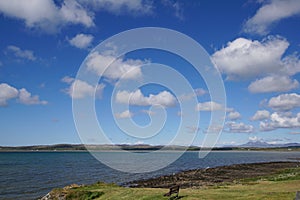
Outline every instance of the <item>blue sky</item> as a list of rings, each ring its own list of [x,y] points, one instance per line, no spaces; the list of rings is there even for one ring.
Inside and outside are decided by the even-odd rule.
[[[151,49],[131,52],[120,58],[111,66],[112,70],[101,77],[97,91],[99,95],[95,103],[97,116],[103,126],[106,136],[114,143],[128,143],[169,144],[180,124],[181,117],[186,115],[180,112],[179,100],[195,98],[198,102],[189,112],[201,117],[198,126],[189,126],[184,124],[181,130],[188,137],[195,136],[194,145],[201,145],[206,134],[211,113],[220,110],[226,110],[226,117],[224,127],[210,127],[221,132],[221,136],[217,142],[217,146],[242,144],[251,140],[278,143],[300,142],[300,105],[299,82],[300,62],[299,58],[300,44],[300,4],[299,0],[267,0],[205,1],[161,0],[157,1],[131,0],[118,1],[108,0],[78,1],[64,0],[29,0],[25,1],[11,0],[2,0],[0,4],[1,39],[0,44],[0,145],[21,145],[71,143],[81,143],[73,120],[72,99],[83,99],[94,94],[96,87],[75,79],[77,73],[82,63],[93,48],[106,39],[123,31],[144,27],[160,27],[176,30],[192,38],[204,47],[220,72],[225,86],[227,105],[222,105],[211,100],[207,85],[201,76],[197,76],[193,67],[185,60],[171,53]],[[142,66],[151,63],[159,63],[167,65],[184,75],[194,90],[193,95],[187,92],[178,97],[168,88],[154,84],[142,86],[139,90],[116,90],[116,97],[111,94],[124,70],[135,69],[134,79],[140,75],[145,75],[146,71]],[[144,126],[151,122],[150,117],[161,117],[162,111],[156,107],[157,103],[164,108],[167,119],[165,126],[157,136],[145,139],[127,135],[117,127],[114,120],[124,123],[131,118],[137,125]],[[118,105],[124,103],[128,94],[133,99],[127,109],[113,111],[108,105],[112,102]],[[75,83],[80,87],[79,93],[71,93]],[[102,68],[96,63],[93,69],[96,73]],[[97,55],[100,60],[107,58],[102,55]],[[183,137],[181,144],[186,144]]]

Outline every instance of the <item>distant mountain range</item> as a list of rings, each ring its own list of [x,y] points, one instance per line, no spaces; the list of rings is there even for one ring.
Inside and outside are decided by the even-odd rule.
[[[185,146],[176,146],[150,145],[146,144],[132,145],[123,144],[109,145],[93,145],[73,144],[58,144],[54,145],[45,145],[23,146],[12,147],[6,146],[0,146],[0,151],[86,151],[86,149],[93,150],[120,150],[120,149],[128,151],[154,151],[162,149],[165,150],[179,150],[186,151],[184,150],[193,151],[199,151],[200,149],[205,150],[205,149],[209,150],[212,148],[201,148],[197,146],[183,147]],[[264,149],[271,148],[269,149],[276,148],[295,148],[300,149],[300,143],[273,144],[268,143],[263,141],[250,141],[245,144],[233,146],[214,147],[212,150],[218,151],[222,150],[245,150],[245,148],[253,149],[255,150]]]
[[[237,147],[241,147],[256,148],[275,148],[292,147],[300,147],[300,143],[294,143],[278,144],[270,144],[266,142],[260,141],[251,141],[247,142],[248,143],[242,145],[238,145]]]

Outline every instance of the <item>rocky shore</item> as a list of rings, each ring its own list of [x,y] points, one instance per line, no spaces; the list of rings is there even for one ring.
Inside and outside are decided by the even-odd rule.
[[[167,175],[149,179],[130,182],[124,185],[127,187],[136,188],[168,188],[174,185],[180,185],[180,188],[185,189],[183,188],[196,189],[211,186],[216,186],[224,184],[241,183],[247,179],[255,179],[279,174],[286,170],[294,168],[300,168],[300,161],[295,162],[270,162],[264,163],[242,164],[203,169],[190,170],[171,175]],[[107,191],[118,191],[124,189],[131,189],[111,184],[99,183],[88,186],[74,184],[60,189],[55,189],[51,191],[39,200],[56,200],[79,199],[96,199],[102,196],[105,192],[101,191],[105,188],[108,188]]]
[[[292,168],[300,167],[300,162],[268,162],[266,163],[240,164],[204,169],[198,169],[186,171],[181,172],[176,174],[163,176],[158,177],[144,180],[139,180],[127,183],[127,186],[131,187],[154,188],[168,188],[173,185],[177,184],[181,186],[181,188],[200,188],[202,187],[225,183],[238,183],[242,179],[253,178],[257,177],[270,175],[275,174],[285,169]]]

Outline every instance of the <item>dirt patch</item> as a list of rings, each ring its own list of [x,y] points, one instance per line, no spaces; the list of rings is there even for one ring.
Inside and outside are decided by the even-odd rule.
[[[145,180],[140,180],[131,182],[127,184],[129,187],[164,188],[168,188],[175,184],[179,184],[183,188],[200,188],[206,186],[216,185],[226,183],[239,182],[239,180],[244,179],[270,175],[275,174],[284,169],[300,167],[300,162],[269,162],[267,163],[241,164],[226,166],[204,169],[200,169],[185,171],[172,175],[162,176]]]

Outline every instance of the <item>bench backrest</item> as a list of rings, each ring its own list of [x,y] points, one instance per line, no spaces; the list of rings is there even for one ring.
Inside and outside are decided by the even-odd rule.
[[[176,193],[180,192],[179,191],[179,186],[177,185],[175,186],[174,186],[170,188],[170,192],[171,194]]]

